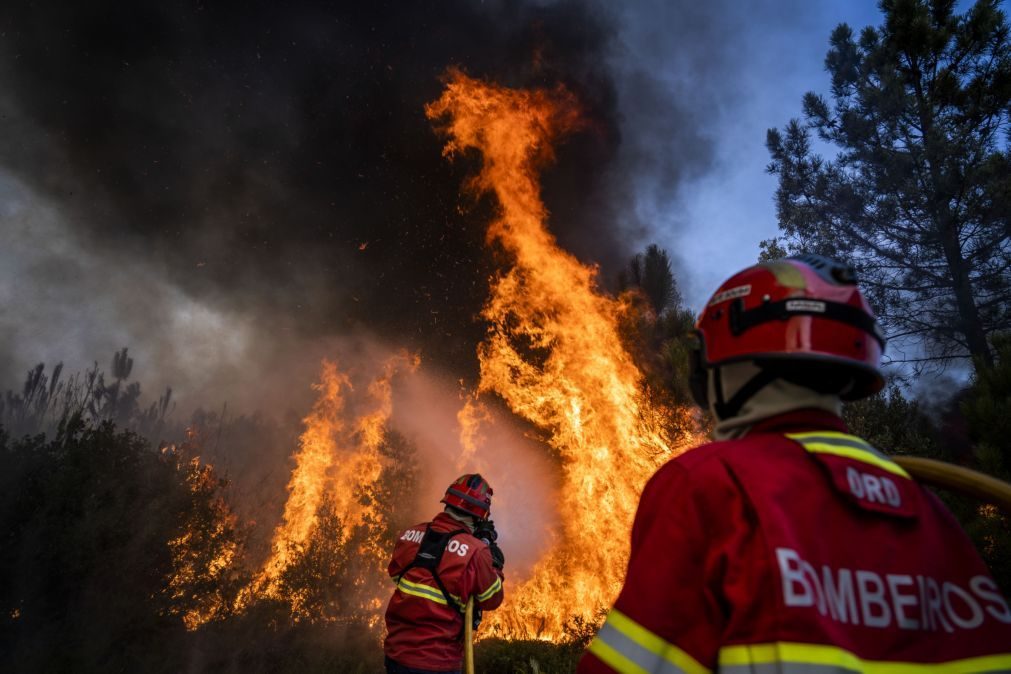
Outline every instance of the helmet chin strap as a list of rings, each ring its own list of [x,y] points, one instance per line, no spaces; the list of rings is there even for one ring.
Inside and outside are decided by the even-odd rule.
[[[712,368],[715,393],[716,399],[713,405],[713,409],[719,421],[735,417],[739,414],[742,408],[754,395],[777,379],[778,375],[767,369],[762,369],[750,379],[733,395],[729,401],[725,401],[721,372],[722,368],[718,365]]]

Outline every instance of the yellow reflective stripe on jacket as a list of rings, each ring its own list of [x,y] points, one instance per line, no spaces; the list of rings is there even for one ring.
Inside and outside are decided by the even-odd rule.
[[[496,578],[492,585],[485,591],[477,595],[477,600],[481,602],[485,601],[494,595],[494,594],[502,589],[502,582],[500,578],[496,577]]]
[[[430,600],[443,605],[448,605],[446,599],[439,589],[418,583],[414,583],[403,578],[397,582],[397,587],[405,594]]]
[[[589,647],[589,651],[614,670],[622,674],[711,674],[708,670],[683,650],[647,629],[616,609],[611,609],[605,622]]]
[[[627,658],[615,649],[599,638],[599,634],[588,647],[588,651],[593,654],[612,669],[620,674],[651,674],[631,660]]]
[[[858,437],[843,433],[831,431],[815,431],[817,432],[790,433],[785,436],[802,444],[807,451],[814,453],[820,453],[836,455],[873,465],[886,471],[907,479],[911,479],[908,473],[901,467],[885,455]]]
[[[409,595],[430,600],[443,605],[448,605],[445,597],[439,588],[409,581],[401,577],[398,581],[394,581],[400,591]],[[450,594],[450,596],[457,605],[462,605],[460,597]]]
[[[786,642],[771,643],[722,647],[719,652],[719,671],[723,674],[799,674],[803,672],[816,672],[820,674],[848,673],[881,674],[972,674],[1011,672],[1011,653],[985,656],[935,663],[922,663],[864,660],[849,651],[833,646]]]

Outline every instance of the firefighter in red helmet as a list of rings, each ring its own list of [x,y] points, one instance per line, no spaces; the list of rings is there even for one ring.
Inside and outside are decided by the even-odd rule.
[[[413,526],[400,534],[387,571],[397,585],[386,611],[387,636],[384,645],[387,674],[421,674],[461,672],[463,657],[464,611],[469,598],[475,601],[475,623],[480,619],[481,611],[495,609],[503,602],[504,556],[496,542],[497,536],[490,514],[492,488],[480,474],[465,474],[449,486],[442,501],[445,509],[431,521]]]
[[[884,386],[878,365],[885,341],[850,267],[821,256],[807,255],[759,264],[732,276],[713,296],[696,322],[699,343],[693,366],[692,389],[697,402],[715,417],[714,441],[675,458],[659,470],[644,488],[632,530],[631,552],[624,587],[579,666],[578,673],[835,672],[1011,672],[1011,609],[968,539],[946,508],[885,454],[849,433],[841,417],[841,402],[871,396]]]

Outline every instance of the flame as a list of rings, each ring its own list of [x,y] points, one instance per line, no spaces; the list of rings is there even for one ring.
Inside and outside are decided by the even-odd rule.
[[[237,561],[239,546],[233,534],[238,527],[238,517],[233,513],[222,495],[218,494],[208,502],[209,511],[192,511],[182,533],[167,543],[171,556],[173,571],[168,579],[166,591],[176,606],[169,612],[180,616],[186,629],[192,630],[209,621],[227,616],[230,605],[224,589],[229,573]],[[216,493],[220,481],[211,465],[202,463],[199,457],[183,458],[199,443],[195,429],[186,429],[186,440],[182,446],[170,445],[162,448],[162,452],[167,458],[177,460],[176,467],[185,477],[189,490],[196,496]]]
[[[374,503],[362,502],[360,488],[373,483],[380,477],[383,466],[380,450],[392,411],[392,380],[399,371],[414,371],[420,364],[419,358],[400,351],[384,363],[379,374],[368,385],[364,396],[356,392],[348,373],[341,371],[335,362],[327,360],[322,363],[321,380],[314,388],[320,393],[310,413],[304,420],[305,429],[301,436],[292,474],[287,487],[288,495],[281,523],[274,532],[270,555],[251,585],[239,598],[239,607],[246,607],[258,598],[271,597],[288,601],[295,615],[303,614],[300,596],[284,594],[280,581],[283,573],[294,561],[294,555],[306,546],[317,526],[321,507],[325,505],[338,517],[345,533],[368,519],[374,524],[382,524],[383,517]],[[386,591],[385,585],[378,585],[362,601],[374,612],[378,611]],[[371,566],[382,569],[387,551],[363,547],[374,558]]]
[[[552,141],[582,125],[576,99],[565,89],[514,90],[478,80],[452,69],[441,97],[426,107],[428,117],[444,125],[446,157],[476,149],[483,157],[482,169],[469,183],[470,190],[493,193],[501,208],[488,229],[488,242],[501,246],[511,257],[511,267],[495,279],[482,315],[491,327],[478,352],[480,367],[479,392],[499,395],[515,413],[537,426],[561,461],[563,481],[558,506],[563,524],[558,543],[535,567],[531,577],[511,592],[503,608],[487,617],[493,633],[512,638],[561,639],[570,617],[590,621],[615,598],[627,563],[629,531],[642,487],[660,463],[686,448],[693,438],[672,439],[665,431],[664,415],[686,412],[656,408],[645,401],[641,374],[620,340],[618,326],[625,305],[598,290],[595,271],[561,249],[545,225],[548,214],[540,195],[539,170],[553,159]],[[461,424],[471,441],[477,436],[470,426]]]
[[[346,374],[340,372],[333,361],[323,361],[320,380],[314,387],[320,394],[310,414],[303,420],[306,427],[299,440],[300,450],[295,457],[295,467],[287,487],[288,495],[281,524],[275,531],[271,546],[272,552],[261,572],[258,583],[265,585],[263,592],[269,595],[276,590],[276,580],[281,571],[288,566],[292,549],[296,545],[305,543],[315,526],[316,514],[321,503],[328,483],[328,473],[336,458],[335,446],[346,430],[342,412],[345,405],[345,392],[352,387]]]
[[[561,523],[548,550],[523,582],[509,588],[504,606],[486,617],[484,633],[511,638],[566,639],[567,625],[592,626],[617,593],[627,564],[629,532],[642,487],[659,465],[695,442],[695,436],[677,437],[671,429],[692,427],[687,409],[672,409],[647,398],[643,377],[620,339],[619,323],[632,308],[598,289],[597,272],[560,248],[547,227],[548,212],[540,196],[539,171],[554,159],[553,142],[584,125],[576,99],[565,88],[514,90],[449,71],[443,96],[426,107],[428,117],[440,124],[446,136],[445,156],[477,151],[484,162],[467,187],[475,193],[491,193],[500,206],[488,228],[487,243],[505,251],[509,266],[492,280],[490,296],[481,312],[489,331],[477,350],[481,375],[476,391],[465,393],[457,417],[461,450],[455,468],[495,474],[494,456],[482,427],[493,419],[484,397],[496,395],[519,417],[536,427],[559,466],[558,511]],[[230,608],[219,602],[193,607],[184,620],[191,630],[229,608],[240,612],[262,598],[287,602],[296,620],[337,620],[330,608],[340,604],[340,620],[361,620],[376,629],[390,588],[382,573],[391,550],[373,533],[391,528],[385,520],[381,474],[397,462],[382,454],[393,411],[393,384],[396,373],[418,369],[419,359],[404,352],[388,358],[364,386],[361,373],[324,360],[315,404],[304,422],[281,522],[274,531],[269,556]],[[314,586],[294,586],[286,580],[299,565],[311,548],[316,556],[364,569],[351,579],[314,570],[309,575]],[[190,546],[188,533],[171,543],[182,583],[201,570],[183,555]],[[226,547],[207,569],[217,575],[235,563],[236,550]],[[339,601],[334,601],[325,587],[333,579],[346,585]],[[496,494],[498,510],[523,494]],[[339,557],[350,549],[354,562]]]

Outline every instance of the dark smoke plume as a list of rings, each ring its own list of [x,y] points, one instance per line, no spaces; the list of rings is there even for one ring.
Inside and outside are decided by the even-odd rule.
[[[20,280],[61,317],[101,295],[77,326],[85,334],[108,333],[106,349],[87,358],[104,358],[127,340],[156,341],[170,328],[160,313],[184,300],[220,313],[215,331],[201,338],[216,345],[239,322],[256,335],[248,356],[264,367],[290,357],[294,345],[362,330],[422,353],[463,376],[474,374],[474,346],[484,330],[476,318],[497,263],[484,244],[484,229],[492,204],[461,201],[459,188],[474,167],[471,161],[447,162],[422,107],[441,92],[440,75],[451,65],[517,88],[564,83],[578,95],[591,122],[590,130],[568,140],[544,182],[554,230],[565,246],[611,275],[641,241],[648,224],[637,219],[632,181],[644,171],[664,189],[709,161],[709,140],[699,137],[682,104],[670,99],[657,74],[620,66],[623,49],[617,37],[623,19],[596,3],[458,2],[229,2],[7,3],[0,13],[0,109],[6,129],[0,137],[1,188],[24,187],[19,227],[38,236],[39,203],[53,208],[55,224]],[[21,332],[6,331],[0,372],[6,379],[32,363],[19,361],[27,343],[47,343],[45,320],[28,330],[16,303],[4,323],[19,324]],[[149,349],[148,367],[170,379],[173,360],[195,357],[187,344]],[[248,363],[201,364],[193,367],[218,368],[225,378]],[[13,215],[4,214],[9,239],[22,240],[13,230]],[[624,119],[632,119],[644,136],[622,129]],[[50,249],[57,237],[67,241],[58,253]],[[668,153],[680,139],[682,154]],[[140,355],[146,345],[129,342]]]

